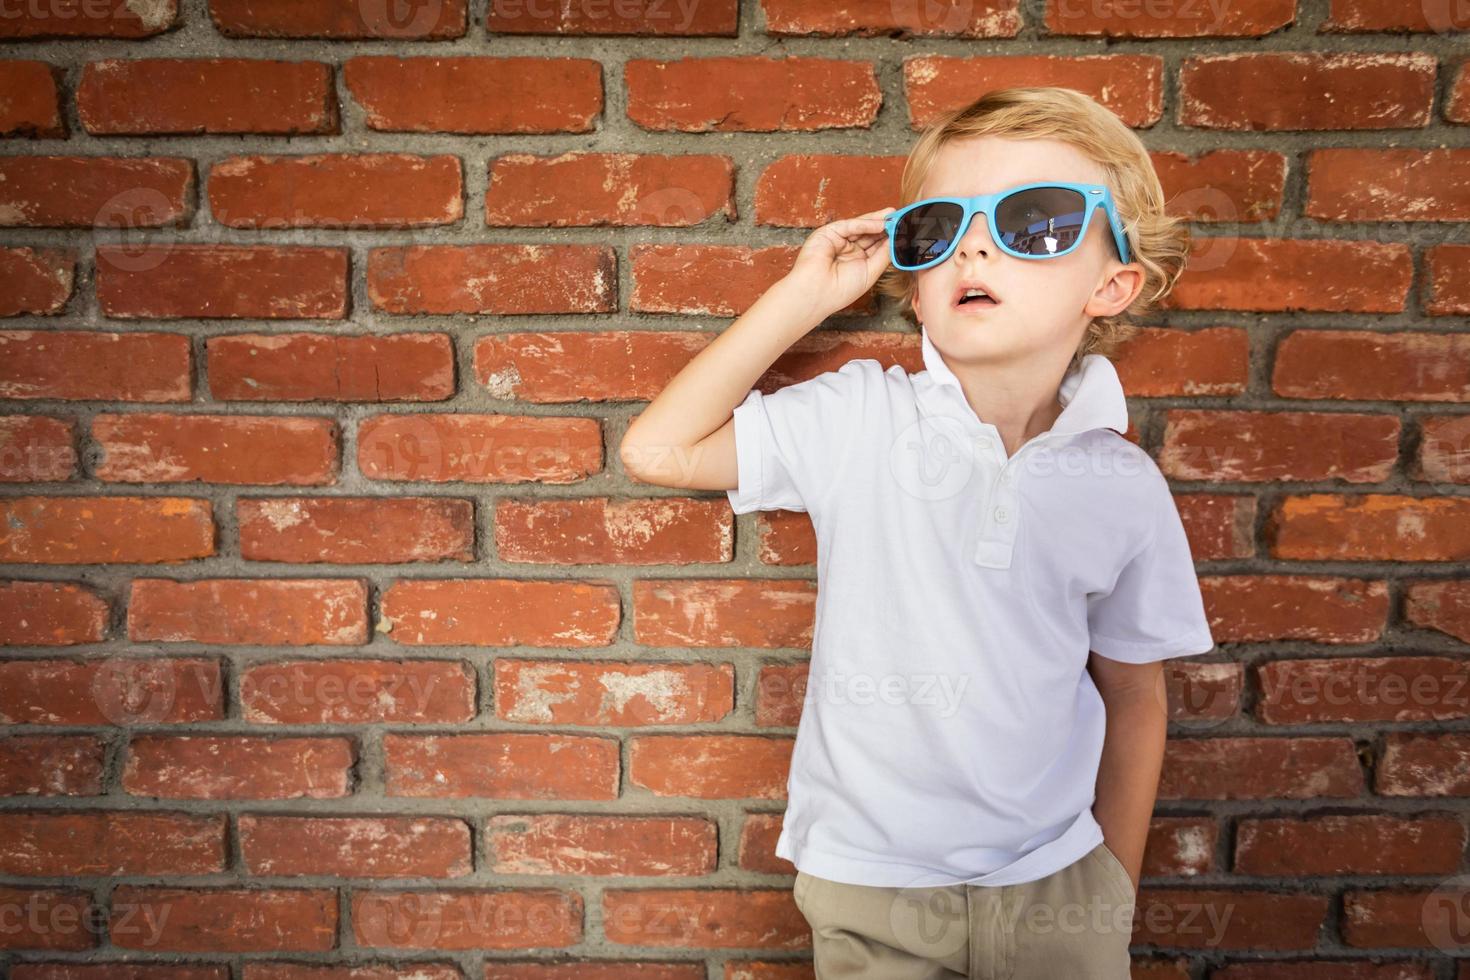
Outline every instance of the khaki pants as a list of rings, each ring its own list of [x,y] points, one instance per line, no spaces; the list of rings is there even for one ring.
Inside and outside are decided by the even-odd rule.
[[[1136,897],[1127,871],[1105,844],[1101,844],[1071,865],[1036,881],[1004,886],[955,885],[912,888],[862,886],[828,880],[798,871],[793,890],[794,901],[812,928],[816,980],[935,980],[960,976],[981,980],[1129,980],[1129,950]]]

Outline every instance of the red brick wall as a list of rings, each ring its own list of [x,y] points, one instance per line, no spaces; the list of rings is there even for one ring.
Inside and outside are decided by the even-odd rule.
[[[0,315],[0,723],[0,980],[84,977],[59,961],[157,960],[137,977],[287,980],[359,963],[358,977],[785,979],[810,976],[807,927],[789,898],[791,866],[773,856],[812,625],[814,539],[803,514],[732,517],[723,495],[649,488],[622,473],[615,448],[638,407],[785,270],[810,227],[891,203],[914,130],[947,106],[1005,84],[1068,84],[1094,95],[1139,131],[1199,245],[1172,303],[1117,360],[1134,407],[1134,435],[1175,481],[1220,650],[1170,667],[1175,719],[1144,873],[1136,977],[1451,978],[1469,923],[1461,900],[1469,780],[1470,422],[1470,78],[1463,63],[1470,12],[1452,0],[1150,0],[1114,6],[1097,0],[885,2],[426,0],[389,17],[387,0],[25,0],[0,10]],[[920,369],[917,338],[869,299],[833,318],[761,380],[767,391],[863,356]]]

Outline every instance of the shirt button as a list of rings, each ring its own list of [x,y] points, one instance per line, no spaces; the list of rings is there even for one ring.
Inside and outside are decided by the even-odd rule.
[[[994,515],[997,522],[1002,523],[1008,522],[1010,518],[1010,512],[1003,504],[994,508]]]

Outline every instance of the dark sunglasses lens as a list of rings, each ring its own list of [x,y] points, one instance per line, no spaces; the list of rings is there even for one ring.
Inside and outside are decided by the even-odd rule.
[[[954,242],[964,211],[957,203],[937,202],[919,206],[905,213],[894,229],[894,251],[898,264],[903,267],[919,266],[938,258],[946,253]]]
[[[995,223],[1005,246],[1021,254],[1038,256],[1060,254],[1072,248],[1080,237],[1087,202],[1081,192],[1065,188],[1041,187],[1020,191],[1002,200],[997,207]]]

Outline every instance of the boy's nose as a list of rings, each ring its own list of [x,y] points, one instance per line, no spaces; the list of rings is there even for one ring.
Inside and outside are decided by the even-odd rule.
[[[965,257],[989,253],[995,247],[990,235],[987,216],[983,211],[976,211],[972,216],[956,247],[955,257]]]

